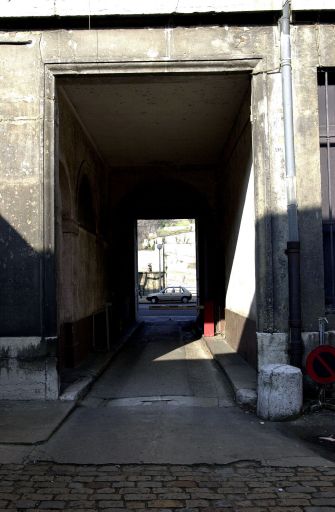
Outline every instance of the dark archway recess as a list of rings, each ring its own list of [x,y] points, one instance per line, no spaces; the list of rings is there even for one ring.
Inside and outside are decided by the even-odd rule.
[[[88,177],[85,175],[83,175],[79,183],[78,196],[77,202],[78,202],[78,224],[88,231],[95,233],[96,229],[95,209],[94,206],[92,190]]]
[[[120,207],[127,215],[134,219],[141,218],[197,218],[204,215],[207,215],[209,211],[208,202],[205,195],[195,187],[181,180],[161,178],[146,180],[139,184],[131,190],[125,199],[121,202]]]
[[[215,213],[211,207],[205,194],[194,186],[179,180],[159,177],[159,179],[151,179],[143,181],[132,189],[123,199],[111,215],[113,225],[112,230],[118,242],[118,246],[126,248],[126,251],[116,251],[112,255],[112,261],[111,268],[119,270],[111,276],[111,288],[119,298],[120,308],[125,307],[132,320],[135,318],[135,272],[130,269],[135,269],[136,245],[136,219],[172,218],[195,218],[197,225],[197,255],[199,278],[199,295],[201,304],[209,300],[215,300],[216,280],[216,254],[214,226],[215,222]],[[121,319],[126,312],[118,311]]]

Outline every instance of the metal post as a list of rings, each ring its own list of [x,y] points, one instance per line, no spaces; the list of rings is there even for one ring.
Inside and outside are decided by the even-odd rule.
[[[318,319],[319,325],[319,343],[320,345],[324,345],[325,343],[325,336],[326,326],[328,323],[328,319],[325,317],[321,317]]]
[[[162,244],[157,244],[157,246],[159,253],[159,287],[160,291],[162,289],[161,278],[161,254]]]
[[[165,264],[165,244],[163,241],[162,247],[163,251],[162,252],[162,260],[163,278],[163,286],[165,289],[166,285],[166,281]]]
[[[288,226],[288,237],[286,253],[288,257],[289,303],[290,358],[291,364],[300,368],[302,365],[303,348],[301,336],[301,306],[300,283],[300,246],[298,226],[298,217],[296,191],[296,178],[293,122],[292,79],[291,54],[290,29],[290,0],[287,0],[283,6],[283,12],[281,20],[281,65],[284,123],[285,156],[286,176],[287,204]]]

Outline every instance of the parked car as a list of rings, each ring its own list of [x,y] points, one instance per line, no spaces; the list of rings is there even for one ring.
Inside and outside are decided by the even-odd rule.
[[[190,301],[192,297],[191,291],[182,286],[169,286],[157,292],[147,295],[146,298],[150,303],[156,304],[159,302],[179,302],[186,303]]]

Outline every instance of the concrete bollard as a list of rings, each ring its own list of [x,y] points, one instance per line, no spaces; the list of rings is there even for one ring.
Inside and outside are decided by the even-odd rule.
[[[302,373],[300,369],[289,365],[281,364],[267,364],[260,368],[258,379],[258,390],[257,415],[263,419],[274,421],[284,420],[296,417],[301,413],[303,401],[303,394]]]

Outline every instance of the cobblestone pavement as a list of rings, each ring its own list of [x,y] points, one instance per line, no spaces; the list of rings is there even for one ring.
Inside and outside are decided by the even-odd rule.
[[[22,465],[0,465],[0,511],[10,509],[26,511],[33,510],[53,511],[57,510],[96,511],[118,511],[147,509],[153,511],[229,511],[260,512],[264,511],[281,512],[326,512],[335,511],[335,469],[327,467],[267,467],[255,462],[238,462],[223,466],[198,465],[194,466],[138,465],[110,465],[104,466],[82,465],[58,465],[51,463],[41,463]]]

